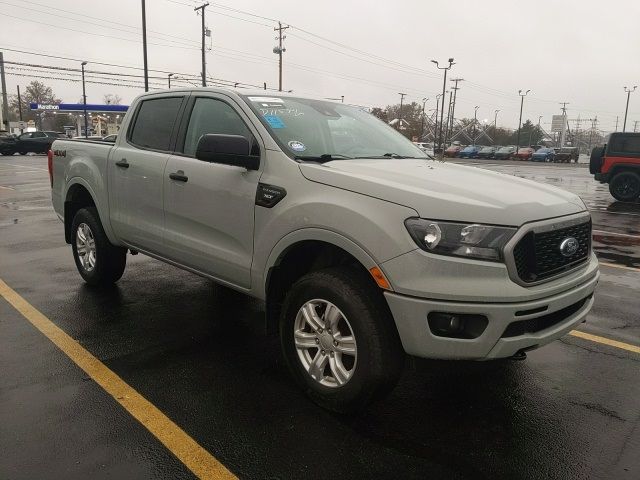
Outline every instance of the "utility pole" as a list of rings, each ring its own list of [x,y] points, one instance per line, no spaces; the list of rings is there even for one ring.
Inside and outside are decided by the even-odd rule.
[[[442,104],[440,121],[439,134],[439,147],[442,153],[444,152],[443,138],[442,137],[443,131],[444,109],[444,105],[447,73],[449,69],[451,69],[454,64],[454,58],[448,58],[448,66],[444,67],[440,67],[438,62],[434,60],[431,60],[432,64],[433,62],[439,70],[444,70],[444,74],[442,94]]]
[[[619,116],[616,116],[615,132],[619,131],[618,130],[618,128]]]
[[[587,151],[587,154],[589,154],[591,150],[591,147],[593,138],[594,130],[596,130],[598,121],[596,116],[595,118],[591,120],[592,124],[589,137],[589,143]]]
[[[628,111],[630,96],[630,94],[636,90],[637,86],[633,86],[633,90],[625,86],[623,90],[627,93],[627,97],[626,106],[624,119],[623,126],[623,132],[627,131],[626,130],[626,124]]]
[[[142,8],[142,23],[143,45],[143,58],[144,76],[145,92],[148,92],[149,88],[148,71],[147,48],[146,22],[146,0],[141,0]],[[86,131],[86,124],[85,129]]]
[[[400,106],[399,117],[398,126],[398,130],[400,130],[402,125],[402,121],[403,105],[403,98],[408,94],[404,93],[398,93],[401,97]]]
[[[498,144],[497,143],[496,141],[497,135],[497,117],[500,110],[495,110],[494,113],[494,145]]]
[[[447,116],[446,128],[444,138],[444,143],[446,144],[448,143],[448,139],[450,132],[450,125],[452,116],[451,112],[452,108],[452,100],[454,92],[450,90],[449,93],[449,102]]]
[[[283,65],[283,54],[286,50],[286,48],[283,48],[283,41],[286,37],[286,35],[283,35],[283,31],[289,28],[289,26],[282,26],[282,22],[278,22],[278,27],[273,30],[278,32],[278,36],[276,38],[278,41],[278,46],[274,47],[273,52],[279,56],[279,91],[282,91],[283,85],[282,79]]]
[[[634,122],[634,128],[633,132],[636,133],[637,131],[637,129],[639,121],[637,120],[635,121]]]
[[[20,87],[21,86],[17,85],[17,95],[18,103],[19,117],[19,121],[21,122],[23,121],[22,108],[21,95],[20,91]],[[21,134],[23,133],[24,129],[20,127]]]
[[[560,136],[560,148],[564,147],[565,140],[566,134],[567,121],[566,110],[566,105],[570,104],[568,102],[561,102],[563,115],[563,123]]]
[[[532,141],[532,137],[533,129],[530,130],[529,140],[529,144],[531,147]],[[540,125],[542,116],[539,116],[538,122],[537,124],[538,132],[540,132]]]
[[[206,81],[206,61],[205,52],[206,54],[205,45],[206,30],[205,23],[205,8],[210,4],[207,2],[198,7],[194,7],[194,12],[200,10],[201,16],[201,31],[202,43],[201,47],[202,65],[202,86],[205,87],[207,86]]]
[[[82,73],[82,86],[83,94],[84,116],[85,138],[88,138],[88,123],[87,108],[87,104],[85,84],[85,70],[84,68],[87,63],[88,62],[84,61],[81,63]]]
[[[174,73],[169,73],[168,76],[168,87],[170,90],[171,86],[171,77],[175,75]]]
[[[9,123],[8,102],[6,86],[5,72],[4,65],[3,52],[0,52],[0,83],[2,90],[2,105],[0,117],[0,126],[3,126],[6,131],[9,131]]]
[[[453,87],[452,88],[454,92],[453,101],[451,108],[451,116],[450,127],[451,131],[453,130],[453,126],[455,117],[455,109],[457,97],[457,91],[459,88],[457,83],[465,80],[462,78],[454,78],[456,79],[452,79],[449,81],[455,82],[455,86]]]
[[[531,90],[526,90],[526,91],[523,95],[521,90],[520,89],[518,93],[521,97],[521,106],[520,111],[519,124],[517,136],[517,146],[516,153],[518,152],[520,145],[521,121],[522,119],[523,105],[524,97],[527,96],[530,91]]]

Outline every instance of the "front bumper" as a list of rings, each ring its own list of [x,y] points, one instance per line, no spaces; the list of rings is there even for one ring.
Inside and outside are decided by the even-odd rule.
[[[441,359],[489,359],[510,357],[522,350],[537,348],[563,336],[584,320],[593,304],[593,294],[599,279],[598,271],[584,282],[558,294],[526,302],[508,303],[452,302],[412,297],[385,291],[385,296],[395,321],[404,348],[407,353],[419,357]],[[487,316],[488,325],[481,335],[472,339],[448,338],[434,335],[428,325],[427,317],[430,312],[445,312],[461,314],[478,314]],[[535,327],[526,329],[528,333],[512,336],[505,336],[506,329],[511,323],[530,320],[536,325],[535,319],[547,327],[535,331]],[[545,321],[542,317],[551,318],[553,322]]]

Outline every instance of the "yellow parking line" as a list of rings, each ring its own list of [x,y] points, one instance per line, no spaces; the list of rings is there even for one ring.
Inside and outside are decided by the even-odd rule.
[[[629,344],[604,337],[599,336],[576,330],[572,330],[574,331],[569,332],[570,335],[594,342],[610,346],[616,348],[640,354],[640,346]]]
[[[29,303],[0,279],[0,293],[12,306],[84,371],[163,444],[190,470],[198,477],[204,479],[236,479],[230,471],[157,408],[61,329]]]
[[[640,272],[640,268],[631,267],[620,265],[603,262],[599,262],[599,264],[605,266],[609,267],[616,268],[633,271]]]

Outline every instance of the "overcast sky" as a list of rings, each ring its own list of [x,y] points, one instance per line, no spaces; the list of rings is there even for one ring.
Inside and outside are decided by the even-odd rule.
[[[517,127],[520,100],[517,90],[532,90],[525,100],[523,117],[549,126],[552,114],[560,113],[558,102],[567,101],[569,118],[599,118],[599,128],[612,131],[618,114],[621,128],[626,98],[623,86],[640,85],[640,2],[636,0],[614,0],[604,3],[574,0],[464,0],[324,1],[276,0],[268,1],[218,0],[207,9],[206,22],[212,33],[212,50],[207,53],[208,75],[228,80],[277,87],[277,56],[271,52],[276,43],[273,18],[293,26],[286,32],[284,63],[284,89],[324,98],[345,96],[345,102],[369,106],[383,106],[400,101],[398,92],[408,93],[405,101],[419,101],[428,96],[427,109],[435,109],[435,95],[442,91],[442,75],[429,60],[454,57],[456,63],[448,76],[466,79],[459,86],[456,117],[473,116],[474,106],[479,106],[478,119],[493,122],[494,110],[499,109],[498,125]],[[95,61],[142,67],[141,16],[139,0],[111,0],[107,3],[64,0],[0,0],[0,49],[4,49],[5,60],[77,68],[78,62],[34,56],[5,50],[9,48],[88,60],[87,69],[135,74],[141,72],[91,64]],[[192,9],[198,3],[191,0],[147,0],[147,21],[150,69],[198,75],[200,71],[200,19]],[[139,92],[139,88],[87,84],[88,101],[99,103],[105,93],[117,93],[128,104]],[[63,101],[77,102],[81,95],[81,84],[62,80],[44,80]],[[633,120],[640,120],[640,89],[631,96],[627,129],[633,128]],[[30,82],[30,78],[7,75],[7,89],[11,93]],[[166,85],[166,73],[151,72],[153,85]],[[16,68],[6,72],[50,76]],[[252,13],[260,17],[223,9],[221,5]]]

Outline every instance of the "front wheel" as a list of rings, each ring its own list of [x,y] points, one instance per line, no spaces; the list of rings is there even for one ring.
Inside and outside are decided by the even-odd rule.
[[[618,173],[611,179],[609,187],[611,195],[618,201],[629,202],[634,201],[640,197],[640,176],[634,172],[628,171],[625,171]]]
[[[355,269],[339,267],[308,273],[294,284],[287,295],[282,310],[280,322],[280,338],[285,359],[296,381],[315,402],[326,409],[341,413],[350,413],[362,408],[391,390],[400,376],[404,359],[404,353],[387,304],[377,287],[365,274]]]
[[[85,282],[92,286],[113,284],[122,277],[126,264],[126,249],[112,245],[109,241],[100,222],[96,207],[88,207],[78,210],[74,217],[72,224],[72,250],[77,269]]]

